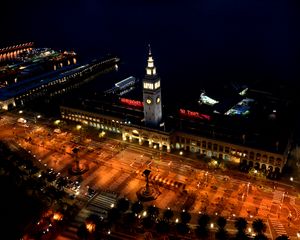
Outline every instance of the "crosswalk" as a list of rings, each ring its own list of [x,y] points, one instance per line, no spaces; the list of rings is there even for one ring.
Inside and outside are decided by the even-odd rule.
[[[82,209],[74,219],[75,220],[71,221],[61,234],[55,239],[58,240],[78,240],[77,232],[79,228],[91,214],[95,214],[99,216],[104,218],[108,216],[107,215],[108,210],[112,208],[112,206],[116,206],[116,204],[118,196],[116,193],[106,192],[101,192],[90,200],[86,206],[86,207],[82,208]]]
[[[270,222],[273,228],[278,236],[283,235],[288,235],[283,225],[276,219],[270,219]]]
[[[282,203],[284,195],[284,192],[276,190],[275,189],[273,196],[273,203]]]
[[[112,193],[108,192],[103,192],[97,195],[93,198],[91,200],[86,207],[86,209],[104,218],[107,217],[107,213],[109,209],[110,209],[114,206],[116,206],[117,198],[118,197],[117,194]]]

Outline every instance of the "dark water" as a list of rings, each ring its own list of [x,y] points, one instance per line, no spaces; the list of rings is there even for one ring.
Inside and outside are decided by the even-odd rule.
[[[300,35],[299,31],[300,15],[300,6],[299,1],[277,0],[174,0],[139,0],[66,0],[62,1],[54,0],[52,1],[9,1],[2,6],[0,18],[1,30],[1,40],[0,45],[8,45],[25,41],[35,41],[37,46],[73,50],[79,53],[83,59],[94,58],[108,52],[117,54],[123,61],[121,70],[131,75],[142,77],[146,63],[147,43],[151,43],[158,71],[162,78],[162,85],[167,95],[192,95],[198,97],[200,89],[208,85],[219,86],[229,81],[248,82],[262,81],[269,82],[296,82],[300,76]]]

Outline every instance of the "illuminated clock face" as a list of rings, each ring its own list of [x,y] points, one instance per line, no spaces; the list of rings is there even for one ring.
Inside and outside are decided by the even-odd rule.
[[[152,99],[151,98],[147,98],[146,101],[147,104],[151,104],[152,103]]]
[[[157,97],[156,99],[156,103],[160,103],[160,97]]]

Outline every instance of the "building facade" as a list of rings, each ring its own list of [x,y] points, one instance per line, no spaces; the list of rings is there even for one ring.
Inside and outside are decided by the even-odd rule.
[[[60,109],[62,118],[66,120],[77,122],[81,124],[93,127],[100,130],[109,131],[120,134],[123,141],[132,142],[137,142],[141,145],[145,145],[162,151],[171,152],[183,150],[213,158],[236,163],[244,163],[250,166],[271,171],[281,172],[287,160],[288,152],[290,148],[290,144],[287,145],[284,152],[272,152],[260,149],[252,148],[245,145],[240,145],[222,141],[216,139],[212,139],[197,135],[188,134],[180,131],[176,131],[166,132],[142,126],[134,125],[124,121],[122,118],[113,117],[105,114],[100,114],[69,107],[62,106]]]

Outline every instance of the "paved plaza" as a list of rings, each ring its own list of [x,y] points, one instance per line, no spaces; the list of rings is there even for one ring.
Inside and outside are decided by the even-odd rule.
[[[151,187],[156,189],[159,194],[156,200],[144,204],[153,204],[162,209],[170,208],[176,212],[187,210],[193,215],[191,223],[195,225],[198,214],[205,212],[216,217],[221,215],[228,219],[228,227],[233,229],[233,222],[236,217],[245,217],[249,222],[256,218],[263,218],[268,226],[267,233],[269,237],[284,234],[288,234],[292,239],[296,239],[296,235],[300,225],[300,207],[299,190],[294,186],[285,185],[269,181],[253,179],[243,174],[226,171],[208,169],[204,163],[199,169],[199,160],[186,159],[182,156],[165,153],[161,154],[158,150],[144,147],[137,144],[125,142],[116,139],[106,138],[97,141],[87,138],[84,134],[74,131],[63,131],[57,134],[45,124],[38,124],[28,123],[27,127],[16,123],[17,116],[9,115],[2,118],[0,124],[0,137],[7,140],[9,139],[14,141],[33,155],[42,166],[51,168],[75,181],[79,181],[81,186],[80,190],[83,195],[90,187],[99,192],[109,192],[126,197],[133,201],[137,199],[136,192],[145,185],[145,178],[142,173],[146,169],[152,170],[149,177]],[[88,171],[79,176],[69,174],[70,170],[76,156],[83,165],[88,166]],[[77,157],[74,152],[74,148],[78,149]]]

